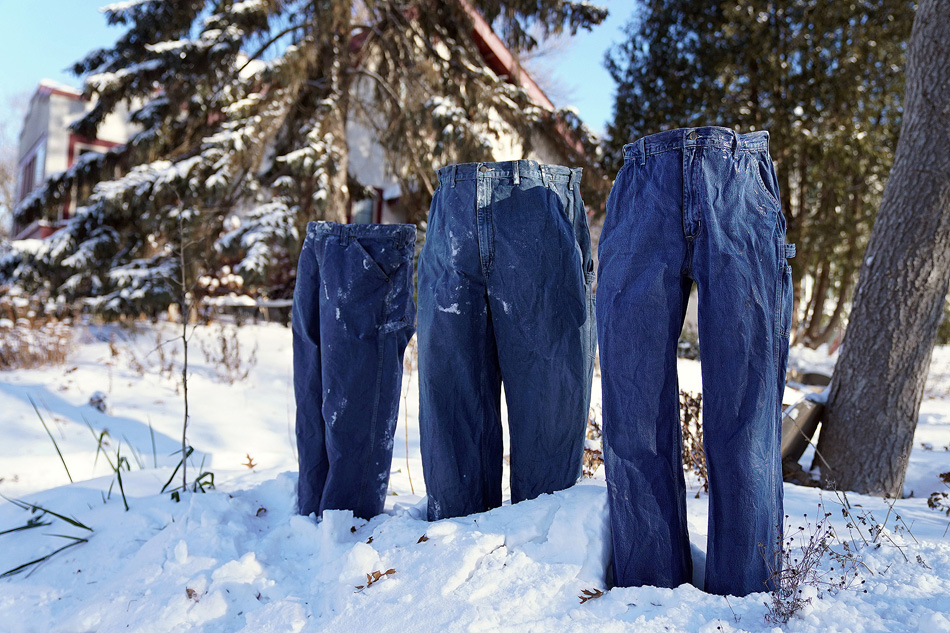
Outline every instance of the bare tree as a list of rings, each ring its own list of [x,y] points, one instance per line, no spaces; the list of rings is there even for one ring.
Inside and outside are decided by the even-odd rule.
[[[538,26],[532,29],[532,35],[540,42],[537,46],[528,50],[514,51],[518,61],[528,72],[549,98],[559,107],[572,103],[577,96],[579,84],[564,80],[559,68],[574,43],[574,37],[564,33],[545,37]]]
[[[15,205],[18,152],[18,137],[23,115],[28,99],[28,95],[15,95],[6,103],[0,118],[0,239],[8,238],[12,225],[12,210]]]
[[[943,0],[922,0],[918,6],[909,47],[903,120],[895,160],[861,268],[850,323],[830,390],[827,413],[818,448],[827,463],[822,472],[823,483],[858,492],[900,496],[926,379],[950,277],[950,59],[950,2]]]

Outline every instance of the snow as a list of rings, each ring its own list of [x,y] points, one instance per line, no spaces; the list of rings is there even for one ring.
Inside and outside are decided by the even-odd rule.
[[[161,66],[161,59],[151,59],[144,61],[135,63],[112,72],[105,72],[92,74],[86,77],[86,84],[93,90],[99,93],[116,88],[118,83],[131,76],[145,73],[159,69]]]
[[[298,207],[287,205],[283,200],[275,201],[259,205],[249,211],[246,217],[247,222],[239,225],[219,238],[215,246],[222,251],[232,247],[237,241],[245,252],[244,257],[237,267],[237,272],[264,275],[272,263],[275,248],[286,243],[296,243],[300,240],[295,222]]]
[[[243,1],[235,3],[230,10],[232,14],[239,14],[251,11],[257,11],[264,7],[264,4],[262,0],[243,0]]]
[[[10,242],[13,248],[24,253],[37,254],[41,251],[44,245],[44,241],[40,239],[23,239]]]
[[[342,511],[326,513],[322,522],[294,514],[296,473],[290,330],[277,324],[249,325],[237,330],[242,350],[257,349],[248,379],[231,385],[220,382],[199,347],[217,338],[219,326],[198,326],[190,338],[189,441],[196,448],[188,478],[203,468],[214,472],[216,489],[182,495],[180,504],[159,492],[177,462],[181,428],[180,355],[155,346],[179,334],[176,325],[77,328],[77,350],[65,365],[0,373],[0,493],[76,519],[92,532],[45,515],[53,525],[0,535],[0,573],[74,541],[53,534],[87,539],[38,566],[0,581],[0,628],[11,633],[92,631],[299,632],[322,631],[561,631],[865,633],[874,631],[939,633],[950,630],[950,541],[947,516],[926,506],[928,493],[946,489],[936,476],[950,467],[950,348],[937,348],[906,481],[914,496],[894,502],[848,494],[853,513],[887,525],[877,544],[864,545],[870,525],[849,529],[835,494],[786,484],[786,510],[791,525],[805,525],[824,508],[840,537],[856,549],[864,584],[833,594],[806,587],[809,603],[785,625],[766,621],[768,594],[726,599],[687,585],[674,589],[617,587],[581,605],[581,591],[604,590],[609,546],[603,471],[565,491],[477,515],[433,523],[425,522],[424,485],[419,455],[417,373],[405,375],[386,514],[365,523]],[[704,563],[707,495],[696,496],[698,482],[688,476],[688,522],[697,568]],[[106,453],[114,464],[118,448],[132,469],[121,474],[130,510],[126,512],[114,476],[95,439],[108,429]],[[34,515],[11,502],[0,503],[0,531],[24,525]],[[680,360],[680,386],[689,391],[700,390],[699,363]],[[70,469],[72,485],[29,399],[34,401]],[[795,349],[792,361],[807,367],[805,357],[827,362],[819,354]],[[104,414],[87,403],[95,391],[106,393]],[[600,399],[599,375],[594,390],[595,411]]]
[[[127,11],[130,9],[154,2],[157,0],[122,0],[124,1],[116,2],[102,7],[98,10],[103,13],[117,13]]]
[[[47,78],[42,78],[39,83],[40,86],[70,93],[76,96],[82,96],[82,91],[73,86]]]
[[[156,53],[163,53],[182,49],[194,44],[195,40],[188,38],[184,39],[172,40],[156,43],[158,44],[146,44],[145,46],[146,50]]]
[[[214,306],[237,306],[252,307],[258,305],[258,301],[247,295],[238,295],[233,292],[225,296],[212,297],[205,299],[206,304]]]

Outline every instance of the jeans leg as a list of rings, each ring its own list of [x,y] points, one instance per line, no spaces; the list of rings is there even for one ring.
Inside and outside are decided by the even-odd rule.
[[[652,156],[642,164],[629,162],[619,174],[608,202],[607,216],[599,247],[597,321],[602,373],[604,450],[613,554],[613,575],[616,586],[652,585],[672,588],[692,580],[692,564],[687,530],[684,475],[682,466],[676,350],[691,282],[685,273],[687,250],[682,221],[682,153],[673,151]]]
[[[402,374],[403,353],[411,331],[412,303],[412,241],[407,238],[415,229],[401,225],[351,226],[339,228],[347,238],[338,240],[335,234],[326,241],[324,274],[327,295],[336,308],[321,312],[321,324],[325,335],[323,341],[324,418],[327,422],[327,448],[330,466],[321,509],[352,509],[355,515],[367,519],[382,512],[387,494]],[[402,236],[395,244],[393,236]]]
[[[323,388],[320,350],[319,301],[318,291],[321,286],[314,241],[307,237],[299,258],[292,310],[293,360],[293,377],[296,405],[296,435],[299,470],[297,490],[298,494],[298,511],[304,515],[320,511],[320,504],[328,470],[325,441],[325,426],[322,414]]]
[[[583,254],[571,220],[581,205],[574,205],[573,193],[562,180],[547,184],[523,176],[519,185],[498,184],[494,188],[490,213],[494,228],[493,266],[489,278],[489,298],[508,410],[510,446],[511,500],[515,503],[573,486],[580,477],[585,433],[591,394],[592,363],[587,294],[583,270],[585,257],[589,262],[589,247]]]
[[[781,389],[785,387],[781,327],[783,308],[784,252],[784,223],[777,204],[765,204],[755,189],[747,164],[760,159],[743,153],[706,151],[692,188],[702,207],[704,227],[696,240],[693,267],[699,290],[699,334],[702,356],[704,441],[709,475],[709,514],[705,590],[711,593],[739,596],[772,588],[771,571],[778,569],[783,516],[780,441]],[[781,372],[781,387],[777,390],[776,374]]]
[[[500,403],[500,378],[494,332],[487,301],[487,290],[481,269],[474,213],[475,181],[469,180],[442,189],[433,199],[425,245],[420,256],[418,288],[419,313],[418,317],[421,451],[428,499],[428,519],[433,520],[467,515],[500,506],[503,448]]]
[[[308,502],[300,511],[321,513],[327,509],[345,509],[366,520],[382,512],[388,487],[402,373],[402,356],[412,329],[412,254],[415,228],[403,225],[342,225],[330,223],[312,223],[308,228],[308,237],[316,246],[316,267],[319,271],[318,284],[312,291],[319,303],[319,358],[320,390],[309,394],[309,401],[319,401],[323,446],[321,473],[323,480],[307,480]],[[308,428],[315,426],[315,412],[308,415]],[[305,301],[299,308],[295,299],[295,310],[304,310]],[[302,425],[298,412],[298,434]]]

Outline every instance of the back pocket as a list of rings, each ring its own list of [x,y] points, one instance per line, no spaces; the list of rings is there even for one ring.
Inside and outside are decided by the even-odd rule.
[[[386,283],[386,291],[383,300],[383,307],[378,325],[381,331],[388,332],[414,325],[415,317],[415,308],[412,288],[414,247],[410,244],[396,246],[391,239],[365,239],[354,239],[352,243],[363,254],[365,271]]]
[[[390,276],[377,259],[380,253],[385,253],[386,247],[380,247],[375,244],[372,248],[377,254],[371,254],[369,250],[361,243],[359,239],[353,239],[350,244],[352,248],[356,249],[361,255],[363,259],[363,269],[384,281],[389,281]]]

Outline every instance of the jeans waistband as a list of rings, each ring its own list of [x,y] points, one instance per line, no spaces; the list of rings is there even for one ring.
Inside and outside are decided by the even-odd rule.
[[[307,236],[314,238],[336,236],[344,243],[353,238],[390,239],[397,246],[414,244],[416,237],[416,226],[411,224],[346,224],[324,221],[308,222],[307,229]]]
[[[518,184],[521,178],[531,178],[538,179],[545,183],[552,182],[567,182],[572,186],[581,179],[583,168],[572,168],[559,165],[542,164],[532,160],[515,160],[513,161],[466,163],[445,166],[437,170],[440,183],[454,185],[456,181],[465,180],[476,180],[477,178],[512,179],[514,183]]]
[[[673,150],[695,147],[716,147],[733,150],[733,152],[746,151],[768,151],[769,132],[759,131],[741,134],[729,128],[714,126],[692,128],[680,128],[643,137],[623,147],[624,160],[638,159],[642,164],[647,156]]]

